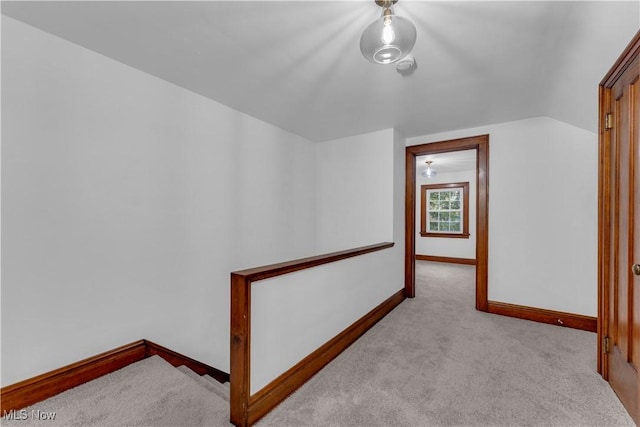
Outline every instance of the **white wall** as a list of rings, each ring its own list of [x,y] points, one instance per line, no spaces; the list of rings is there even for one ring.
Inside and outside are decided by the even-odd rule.
[[[490,133],[489,188],[489,276],[488,291],[490,300],[593,316],[597,316],[597,135],[547,117],[537,118],[407,139],[407,145],[412,145]]]
[[[394,197],[393,206],[393,240],[396,245],[396,249],[400,251],[399,255],[402,259],[401,274],[404,275],[405,218],[405,206],[406,188],[405,184],[406,174],[405,170],[406,152],[406,138],[398,131],[394,129],[393,142],[393,193]]]
[[[428,179],[418,174],[416,178],[416,223],[415,228],[416,232],[415,245],[417,255],[425,255],[471,259],[475,259],[476,249],[476,176],[475,170],[444,173],[437,173],[435,177]],[[432,237],[424,237],[420,235],[421,227],[421,185],[425,185],[449,183],[456,183],[459,182],[469,182],[469,231],[470,235],[468,239],[460,238]]]
[[[402,266],[402,259],[397,257],[395,247],[363,255],[269,279],[252,284],[251,377],[250,389],[252,394],[256,392],[359,319],[403,287],[402,278],[397,266]]]
[[[320,254],[328,252],[388,241],[396,242],[392,248],[254,283],[252,287],[252,342],[251,393],[255,393],[285,371],[398,291],[404,287],[404,170],[405,139],[397,132],[390,129],[369,134],[325,142],[317,144],[317,169],[318,245]]]
[[[382,131],[318,143],[316,145],[316,165],[317,175],[316,202],[318,218],[317,229],[317,248],[320,253],[336,251],[386,241],[393,241],[393,221],[394,147],[393,142],[394,132],[391,128]]]
[[[312,255],[315,251],[315,146],[311,142],[117,62],[6,17],[2,16],[2,385],[10,384],[145,337],[228,372],[229,359],[229,271]]]

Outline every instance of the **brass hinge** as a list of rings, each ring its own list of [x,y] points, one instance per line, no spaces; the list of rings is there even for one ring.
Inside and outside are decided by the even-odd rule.
[[[605,130],[609,130],[613,128],[613,114],[611,113],[606,113],[605,117],[605,121],[604,126]]]
[[[605,336],[603,339],[603,353],[609,353],[610,347],[610,340],[608,336]]]

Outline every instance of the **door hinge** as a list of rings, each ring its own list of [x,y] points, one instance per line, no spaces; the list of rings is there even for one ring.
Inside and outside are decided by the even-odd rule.
[[[609,130],[613,128],[613,114],[611,113],[606,113],[605,117],[604,126],[605,130]]]
[[[610,338],[607,336],[606,335],[603,339],[603,346],[602,344],[603,349],[603,353],[609,353],[610,347]]]

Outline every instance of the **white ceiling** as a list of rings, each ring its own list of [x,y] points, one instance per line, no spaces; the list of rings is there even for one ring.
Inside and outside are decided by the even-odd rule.
[[[444,173],[476,170],[476,160],[477,154],[475,149],[467,150],[444,153],[433,154],[416,157],[416,166],[419,173],[424,169],[426,169],[426,161],[432,161],[432,169],[439,173]]]
[[[1,1],[2,13],[200,94],[316,142],[394,127],[408,137],[545,115],[594,132],[597,127],[597,84],[640,26],[639,2],[531,1],[399,1],[395,12],[411,19],[417,27],[418,38],[414,51],[418,67],[411,75],[400,75],[393,66],[371,65],[359,52],[359,34],[381,11],[372,1],[177,1],[73,1],[67,2]]]

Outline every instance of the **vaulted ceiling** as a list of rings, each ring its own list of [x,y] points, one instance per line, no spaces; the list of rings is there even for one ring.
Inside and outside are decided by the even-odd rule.
[[[419,35],[413,52],[418,66],[408,75],[399,74],[393,66],[374,65],[366,61],[359,52],[359,38],[363,29],[381,13],[373,1],[322,1],[43,1],[2,1],[2,13],[309,139],[321,141],[394,127],[408,137],[545,115],[591,131],[597,130],[597,84],[640,26],[640,14],[638,1],[529,1],[399,1],[395,12],[414,21]]]

